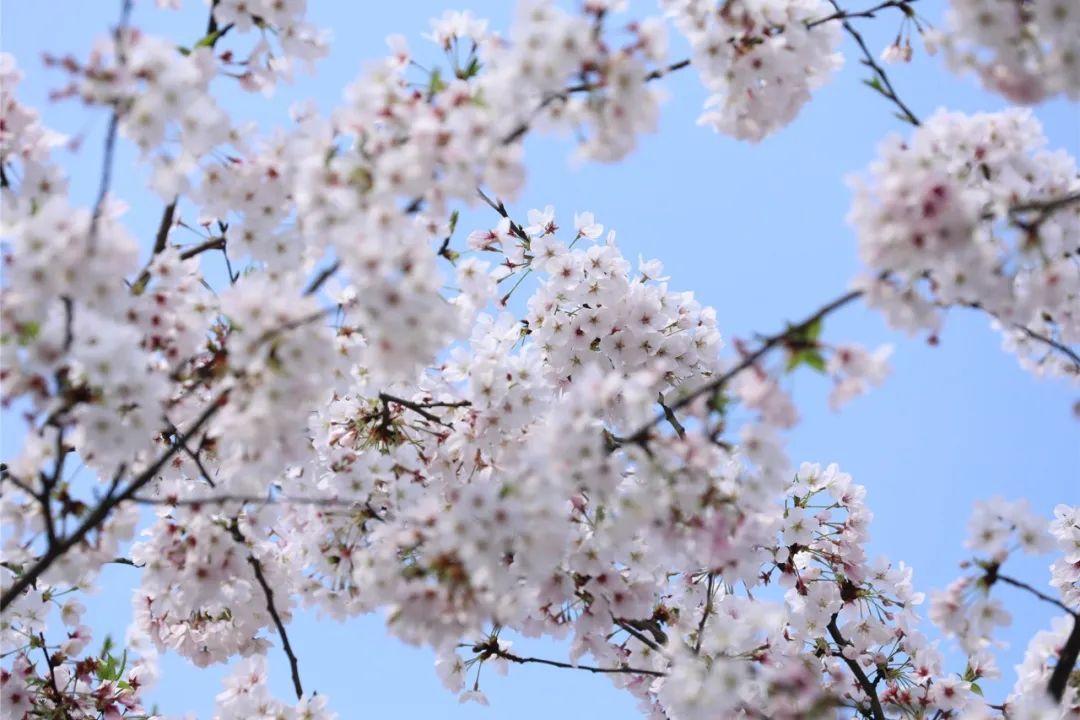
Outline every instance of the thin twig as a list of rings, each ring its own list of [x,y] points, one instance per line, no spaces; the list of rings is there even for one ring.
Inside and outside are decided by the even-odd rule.
[[[758,348],[744,356],[742,360],[732,368],[714,379],[680,398],[654,417],[647,423],[625,438],[624,442],[630,442],[645,445],[651,429],[667,419],[668,411],[675,411],[688,405],[704,395],[717,391],[772,350],[804,332],[806,328],[862,296],[863,290],[853,290],[837,298],[823,306],[799,323],[790,326],[784,331],[764,338]]]
[[[498,647],[497,641],[492,641],[486,644],[477,646],[473,649],[484,658],[489,657],[498,657],[519,664],[541,664],[559,668],[580,670],[593,673],[612,674],[634,674],[658,677],[665,677],[666,673],[659,671],[629,667],[605,668],[587,665],[576,665],[569,663],[541,658],[519,656]]]
[[[1042,601],[1053,605],[1067,613],[1075,619],[1080,619],[1080,612],[1070,608],[1059,600],[1046,594],[1027,583],[999,573],[998,574],[996,565],[991,565],[987,570],[986,582],[987,586],[992,585],[995,581],[1000,581],[1026,591]]]
[[[92,214],[88,236],[89,253],[95,252],[99,226],[104,207],[104,203],[111,184],[114,154],[120,115],[119,103],[114,103],[106,132],[101,175],[97,195]],[[120,21],[113,32],[118,64],[122,66],[127,61],[122,47],[123,37],[128,25],[134,0],[122,0]]]
[[[407,400],[380,391],[378,396],[379,400],[386,404],[392,403],[411,410],[422,417],[430,421],[448,428],[453,428],[452,423],[445,421],[427,409],[433,407],[464,407],[471,404],[467,401],[463,401],[456,403],[443,403],[431,404],[419,403]]]
[[[192,450],[185,439],[182,438],[178,429],[170,421],[168,429],[174,436],[173,442],[177,443],[189,458],[193,460],[203,479],[210,487],[216,487],[216,484],[210,475],[203,463],[200,455],[201,449],[197,452]]]
[[[229,503],[257,503],[265,505],[307,505],[331,507],[351,507],[368,501],[357,498],[353,499],[330,497],[323,498],[315,497],[275,496],[269,496],[237,494],[222,494],[199,497],[189,497],[183,498],[171,496],[155,498],[138,495],[131,498],[133,502],[145,505],[154,505],[176,507],[198,507],[206,505],[221,505]]]
[[[887,0],[869,9],[861,11],[846,11],[840,10],[826,17],[804,23],[807,29],[835,20],[845,20],[853,18],[874,18],[876,13],[882,10],[893,7],[899,8],[905,15],[910,17],[912,13],[908,5],[918,0]]]
[[[918,127],[921,123],[919,119],[901,99],[896,92],[886,72],[875,59],[862,36],[847,19],[842,21],[845,31],[855,40],[864,56],[862,63],[868,67],[875,73],[880,84],[875,88],[885,97],[897,106],[900,111],[900,116],[906,121]],[[844,12],[835,0],[828,0],[839,14]]]
[[[685,429],[678,419],[671,407],[665,404],[662,393],[659,393],[657,401],[661,408],[667,421],[680,439],[685,437]]]
[[[1025,335],[1034,340],[1041,342],[1065,355],[1070,358],[1077,371],[1080,371],[1080,354],[1063,344],[1049,337],[1036,332],[1025,326],[1019,324],[1015,324],[1016,328],[1022,331]]]
[[[1080,192],[1074,192],[1060,197],[1049,200],[1041,201],[1033,201],[1015,205],[1009,208],[1009,214],[1013,215],[1022,213],[1035,211],[1049,215],[1074,203],[1080,203]]]
[[[185,249],[181,252],[180,257],[183,261],[189,259],[209,250],[225,249],[226,245],[226,240],[225,236],[214,236],[203,242]]]
[[[284,624],[274,601],[274,593],[264,575],[262,565],[258,558],[249,550],[247,560],[254,572],[255,578],[261,587],[265,597],[268,611],[282,640],[282,646],[290,665],[292,681],[297,700],[303,699],[303,691],[299,672],[297,656],[293,650]],[[233,537],[240,545],[247,546],[246,539],[240,530],[237,521],[234,517],[228,528]]]
[[[116,492],[125,469],[123,465],[116,474],[106,495],[73,532],[50,546],[42,556],[27,570],[17,577],[9,588],[0,597],[0,611],[6,610],[13,601],[36,582],[39,577],[52,566],[54,562],[101,525],[116,506],[131,499],[137,492],[154,479],[159,472],[180,448],[178,444],[171,444],[161,456],[130,482],[121,493]],[[223,393],[214,400],[195,421],[190,429],[181,437],[184,441],[193,435],[214,416],[227,401],[227,393]]]
[[[66,706],[67,704],[65,697],[61,693],[57,683],[55,671],[55,665],[48,649],[45,636],[43,632],[39,632],[39,638],[41,643],[41,647],[49,673],[49,681],[51,690],[53,691],[58,710],[63,713],[62,716],[65,720],[71,720],[71,716]]]
[[[332,264],[326,267],[315,276],[304,291],[304,296],[309,296],[315,294],[330,277],[334,275],[340,268],[340,261],[335,260]]]
[[[150,266],[154,258],[166,249],[168,235],[174,222],[178,198],[175,199],[165,207],[155,236],[155,240],[150,257],[145,268],[140,273],[132,285],[133,291],[139,294],[150,280]]]
[[[531,124],[548,106],[557,101],[566,100],[570,95],[599,89],[600,85],[586,83],[570,86],[560,91],[546,95],[533,110],[530,117],[522,122],[503,138],[502,145],[509,145],[518,140],[527,133]],[[661,78],[670,73],[689,66],[691,62],[688,58],[653,71],[644,76],[643,80],[647,82]]]
[[[654,651],[661,652],[660,647],[655,643],[634,627],[627,621],[623,619],[614,619],[615,624],[632,636]]]
[[[704,631],[708,618],[712,611],[715,574],[711,571],[708,576],[706,603],[703,610],[703,614],[698,626],[693,650],[695,654],[699,654],[702,642]]]

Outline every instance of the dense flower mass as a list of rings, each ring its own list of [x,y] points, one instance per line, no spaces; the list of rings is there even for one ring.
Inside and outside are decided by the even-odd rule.
[[[1080,99],[1080,6],[1069,0],[950,0],[950,10],[944,31],[935,33],[935,41],[943,45],[949,65],[958,72],[975,71],[986,87],[1018,104],[1029,105],[1061,94],[1073,100]]]
[[[1040,373],[1080,377],[1080,364],[1063,353],[1047,353],[1031,332],[1070,346],[1080,342],[1080,269],[1076,263],[1077,239],[1080,235],[1080,203],[1050,214],[1036,212],[1040,203],[1080,193],[1075,159],[1063,150],[1048,151],[1040,125],[1028,110],[1011,110],[1000,113],[968,115],[941,111],[926,121],[907,141],[895,136],[884,143],[868,177],[857,178],[849,220],[855,228],[863,261],[877,275],[859,280],[871,305],[882,309],[892,325],[910,331],[938,329],[942,310],[957,305],[982,309],[991,316],[1022,363]]]
[[[21,76],[11,56],[0,53],[0,229],[3,233],[0,398],[24,432],[20,450],[0,466],[0,707],[3,718],[146,718],[161,655],[173,652],[198,667],[234,663],[215,702],[215,718],[334,719],[329,699],[304,676],[289,635],[293,614],[308,608],[341,620],[381,610],[394,637],[432,650],[439,679],[463,701],[486,703],[479,670],[532,663],[605,674],[652,718],[1068,718],[1080,710],[1080,509],[1061,503],[1050,521],[1022,500],[976,502],[963,576],[931,597],[926,615],[968,656],[965,667],[951,667],[944,649],[919,623],[923,598],[906,563],[868,556],[871,519],[864,488],[833,464],[790,463],[785,437],[800,422],[789,375],[808,369],[828,376],[834,410],[887,381],[892,348],[824,337],[825,317],[858,299],[884,311],[893,326],[935,333],[951,306],[974,307],[991,318],[1026,365],[1044,374],[1080,377],[1079,179],[1071,156],[1050,151],[1031,113],[935,114],[906,141],[893,137],[856,189],[850,216],[869,275],[851,291],[773,336],[722,339],[716,312],[664,274],[660,260],[630,260],[591,212],[560,218],[550,206],[517,216],[505,205],[527,185],[524,138],[534,130],[574,135],[578,160],[620,161],[657,125],[663,77],[691,65],[711,94],[700,122],[755,143],[790,123],[839,66],[842,31],[858,39],[881,94],[900,102],[851,22],[910,4],[896,0],[858,14],[818,0],[660,0],[661,16],[630,18],[620,0],[589,0],[573,11],[543,0],[522,0],[505,36],[467,11],[444,13],[426,35],[443,60],[427,69],[402,36],[388,38],[389,55],[364,66],[331,113],[297,104],[288,126],[264,134],[233,121],[215,98],[219,86],[269,94],[327,52],[327,36],[307,22],[305,0],[213,0],[206,34],[185,44],[139,31],[124,20],[85,57],[47,56],[68,80],[55,97],[77,99],[109,116],[100,193],[92,207],[79,207],[53,151],[67,143],[17,98]],[[1021,25],[991,37],[978,4],[956,4],[948,42],[996,47],[993,81],[1009,96],[1076,95],[1068,81],[1071,6],[1015,2]],[[1031,642],[1004,705],[984,700],[979,680],[997,677],[995,632],[1012,620],[996,587],[1024,588],[1059,613]],[[132,143],[164,208],[155,235],[140,242],[125,226],[127,208],[109,186],[114,144]],[[109,562],[139,569],[124,648],[94,634],[79,594],[93,591]],[[1009,557],[1056,552],[1047,592],[1010,575]],[[512,636],[566,639],[568,661],[518,655]],[[266,653],[287,656],[296,703],[275,698],[268,688]],[[669,55],[668,22],[690,42],[690,60]],[[457,226],[468,205],[492,214],[469,233]],[[1038,94],[1017,73],[1042,74]]]
[[[662,0],[661,4],[690,42],[694,52],[692,63],[701,75],[702,81],[712,93],[698,122],[711,126],[719,132],[741,139],[759,141],[793,121],[801,108],[810,100],[811,92],[827,82],[842,62],[838,50],[841,32],[836,22],[812,26],[812,21],[831,15],[832,7],[822,0],[737,0],[719,3],[708,0]]]

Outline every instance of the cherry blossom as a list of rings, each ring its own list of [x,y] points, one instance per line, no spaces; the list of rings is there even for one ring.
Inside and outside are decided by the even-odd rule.
[[[305,0],[214,0],[205,34],[181,41],[142,32],[125,17],[84,56],[48,55],[65,80],[55,99],[79,99],[106,118],[104,167],[94,205],[78,206],[56,150],[66,142],[21,101],[15,58],[0,54],[0,230],[3,234],[0,397],[23,433],[20,449],[2,464],[0,691],[5,717],[148,717],[145,690],[160,680],[160,658],[173,653],[199,668],[232,663],[215,707],[215,718],[336,718],[332,702],[305,672],[290,638],[293,615],[306,608],[342,621],[379,610],[392,636],[432,652],[436,677],[461,701],[488,705],[479,670],[532,664],[604,675],[652,717],[1064,718],[1078,706],[1074,668],[1080,644],[1080,514],[1059,504],[1050,518],[1024,500],[975,500],[962,575],[928,601],[901,559],[870,556],[869,492],[836,464],[791,463],[787,443],[802,421],[792,377],[820,373],[833,410],[889,381],[892,349],[824,333],[826,318],[857,300],[882,311],[895,328],[936,335],[953,307],[982,311],[1026,367],[1039,374],[1080,377],[1076,236],[1080,235],[1077,164],[1065,151],[1052,151],[1028,110],[965,114],[942,110],[920,125],[852,25],[897,8],[931,43],[936,39],[900,0],[857,13],[820,0],[661,0],[659,16],[634,16],[625,1],[591,0],[570,11],[545,0],[522,0],[505,33],[468,11],[446,11],[425,36],[442,60],[421,67],[405,35],[390,36],[384,55],[365,64],[330,113],[298,103],[285,126],[264,133],[231,118],[217,102],[221,86],[270,94],[327,53],[328,35],[308,23]],[[889,138],[855,188],[849,217],[867,273],[846,293],[772,335],[722,335],[729,309],[707,307],[656,259],[627,259],[610,224],[585,209],[515,208],[529,186],[525,138],[534,131],[573,137],[576,161],[620,162],[659,124],[666,76],[691,65],[711,95],[699,122],[740,140],[761,141],[790,123],[839,67],[843,32],[859,44],[875,88],[915,127],[909,139]],[[1061,93],[1071,98],[1072,8],[1042,0],[1016,5],[1016,25],[985,21],[986,2],[956,2],[940,41],[954,65],[975,66],[992,87],[1025,104]],[[1004,583],[1056,609],[1048,630],[1034,636],[1003,706],[985,700],[979,681],[999,677],[996,634],[1014,615],[997,591]],[[124,646],[98,635],[81,599],[111,562],[130,566],[138,577]],[[137,239],[110,180],[116,144],[133,146],[163,207],[156,234]],[[1048,591],[1010,573],[1014,553],[1053,554]],[[268,688],[267,654],[284,654],[296,698],[276,699]],[[523,655],[516,637],[564,640],[566,660]],[[911,42],[898,37],[881,59],[908,60]],[[670,29],[690,42],[690,59],[671,56]],[[948,663],[941,637],[965,651],[963,668]],[[474,228],[458,227],[468,209],[490,214]]]

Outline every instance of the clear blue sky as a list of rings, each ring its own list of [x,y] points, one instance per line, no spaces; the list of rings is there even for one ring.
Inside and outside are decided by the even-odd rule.
[[[728,140],[694,124],[705,94],[691,71],[667,79],[672,98],[663,109],[660,132],[643,138],[638,152],[623,164],[570,166],[571,146],[560,140],[532,138],[527,144],[528,184],[514,211],[553,204],[567,223],[574,211],[591,210],[606,227],[616,228],[625,255],[662,258],[674,289],[692,289],[702,301],[715,306],[725,338],[774,331],[842,292],[858,268],[854,237],[843,221],[850,200],[843,177],[866,166],[885,134],[906,130],[886,103],[863,86],[855,49],[846,43],[847,67],[808,105],[793,125],[757,146]],[[1070,415],[1076,389],[1034,378],[1021,370],[981,315],[959,312],[948,316],[939,348],[889,331],[875,314],[855,306],[827,322],[827,339],[895,343],[894,372],[887,384],[835,415],[825,405],[828,382],[808,372],[793,379],[803,421],[790,437],[793,460],[836,461],[866,487],[875,516],[871,554],[883,553],[914,566],[918,589],[942,587],[956,575],[972,499],[991,496],[1026,497],[1046,515],[1057,502],[1080,503],[1080,424]],[[342,717],[469,718],[636,717],[634,702],[600,677],[546,668],[516,667],[507,679],[485,671],[483,686],[494,707],[459,706],[434,675],[432,654],[388,639],[377,615],[340,625],[299,613],[291,631],[306,686],[325,694]],[[18,97],[42,109],[48,126],[87,137],[82,153],[62,159],[72,171],[75,200],[89,206],[95,190],[106,116],[70,103],[50,106],[45,96],[64,79],[40,66],[43,50],[84,53],[118,15],[119,0],[0,0],[1,43],[27,74]],[[431,16],[466,7],[506,29],[514,4],[508,0],[361,2],[309,0],[312,21],[333,28],[335,43],[316,80],[308,77],[267,104],[227,87],[225,103],[235,118],[253,119],[266,129],[285,122],[289,101],[311,97],[325,110],[332,109],[364,60],[384,54],[384,36],[399,31],[419,50]],[[924,117],[940,106],[966,111],[1002,109],[1004,102],[979,91],[973,81],[945,75],[942,61],[919,54],[913,64],[890,70],[898,91],[916,113]],[[151,695],[169,715],[191,711],[208,718],[224,669],[196,670],[167,656],[162,683]],[[150,238],[160,215],[161,201],[144,189],[131,147],[121,146],[113,190],[132,205],[125,222],[139,237]],[[1002,700],[1027,641],[1051,616],[1037,601],[1001,587],[1015,618],[1010,650],[1002,655],[1004,682],[983,684],[993,702]],[[95,628],[123,636],[135,570],[118,566],[105,571],[106,589],[90,603]],[[205,28],[205,6],[197,0],[186,0],[182,13],[158,12],[150,0],[137,2],[135,24],[190,44]],[[1080,155],[1080,110],[1058,101],[1037,109],[1051,144]],[[870,46],[879,50],[896,35],[897,19],[864,23]],[[1042,587],[1047,579],[1048,557],[1014,564],[1009,571]],[[290,698],[287,668],[276,650],[269,655],[277,696]],[[3,458],[17,453],[20,438],[12,418],[4,418]],[[463,216],[462,230],[495,224],[490,215],[479,211]],[[917,8],[934,23],[942,20],[943,2],[924,0]],[[634,0],[631,10],[655,14],[655,3]],[[543,644],[536,651],[562,658],[563,649]],[[675,54],[684,47],[672,33]]]

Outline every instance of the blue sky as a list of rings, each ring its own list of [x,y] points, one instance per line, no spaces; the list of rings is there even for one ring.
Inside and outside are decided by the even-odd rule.
[[[889,132],[907,132],[887,103],[863,86],[857,51],[845,43],[846,66],[788,128],[757,145],[735,142],[694,124],[705,93],[690,70],[665,80],[672,98],[663,108],[659,133],[643,137],[638,151],[622,164],[571,166],[572,146],[562,139],[532,138],[527,142],[528,185],[512,212],[553,204],[566,225],[575,211],[591,210],[606,227],[615,228],[625,255],[662,258],[673,289],[689,289],[715,308],[726,338],[775,331],[844,291],[859,267],[853,234],[843,221],[850,200],[844,177],[865,167]],[[896,344],[892,376],[884,386],[836,414],[825,405],[828,382],[808,372],[793,378],[803,422],[790,436],[793,460],[835,461],[868,489],[868,501],[875,514],[871,551],[915,566],[915,584],[921,591],[943,586],[955,578],[972,499],[994,496],[1026,497],[1046,515],[1057,502],[1080,503],[1080,425],[1070,412],[1076,393],[1063,383],[1038,380],[1020,369],[982,315],[961,311],[949,315],[938,348],[891,331],[870,310],[852,306],[825,323],[826,339]],[[306,687],[325,693],[342,717],[391,713],[398,717],[635,717],[634,702],[600,677],[546,668],[517,667],[504,679],[486,671],[482,684],[494,707],[459,706],[434,675],[432,653],[388,639],[377,615],[340,625],[299,613],[290,633],[299,655]],[[43,50],[84,53],[118,16],[119,0],[1,0],[0,38],[27,75],[18,97],[42,109],[48,126],[87,138],[80,153],[60,156],[72,173],[75,201],[90,205],[97,181],[106,116],[71,103],[49,105],[46,94],[64,80],[39,64]],[[324,111],[333,108],[364,60],[383,55],[385,35],[400,31],[420,50],[430,17],[465,7],[506,29],[514,4],[508,0],[357,2],[309,0],[311,20],[334,31],[335,43],[317,78],[305,78],[267,103],[222,86],[224,103],[236,119],[255,119],[264,129],[285,123],[290,101],[312,97]],[[898,92],[922,118],[939,107],[968,111],[1002,109],[1005,102],[980,91],[972,79],[946,75],[942,61],[917,52],[915,63],[889,70]],[[167,712],[209,715],[223,669],[194,670],[175,657],[166,657],[162,685],[150,695]],[[1016,620],[1006,637],[1013,645],[1002,657],[1003,682],[983,684],[989,699],[1001,701],[1028,638],[1050,620],[1046,606],[1009,588],[1000,589]],[[162,203],[141,186],[145,177],[130,146],[120,144],[113,190],[132,205],[125,222],[140,237],[151,238]],[[142,28],[190,44],[206,27],[203,2],[187,0],[181,13],[158,12],[150,0],[139,0],[133,17]],[[126,626],[134,569],[116,566],[105,571],[103,592],[91,602],[94,625],[120,636]],[[1080,110],[1056,101],[1036,110],[1052,146],[1080,155]],[[885,16],[862,24],[871,48],[882,49],[896,33],[899,17]],[[1050,557],[1011,564],[1008,571],[1043,587]],[[273,684],[281,698],[290,698],[288,672],[279,652],[270,654]],[[13,417],[4,417],[3,458],[16,454],[20,437]],[[491,214],[479,209],[464,215],[458,232],[495,225]],[[925,0],[916,7],[935,24],[943,15],[943,2]],[[535,652],[562,658],[562,648],[540,643]],[[634,0],[632,11],[655,14],[655,3]],[[672,33],[675,58],[684,48]]]

